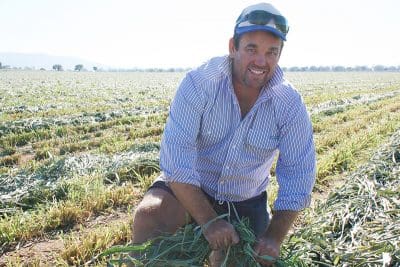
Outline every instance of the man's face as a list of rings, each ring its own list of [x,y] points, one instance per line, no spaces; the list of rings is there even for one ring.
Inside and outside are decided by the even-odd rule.
[[[241,86],[251,89],[258,89],[258,90],[266,84],[272,76],[274,72],[280,57],[282,42],[279,38],[269,33],[261,31],[256,31],[243,34],[240,39],[238,49],[235,48],[233,38],[229,42],[230,56],[233,60],[233,79],[234,85]]]

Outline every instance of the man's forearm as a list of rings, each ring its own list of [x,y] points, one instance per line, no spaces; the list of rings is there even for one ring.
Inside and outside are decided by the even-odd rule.
[[[195,186],[188,184],[173,182],[169,184],[177,198],[183,206],[189,213],[198,224],[202,225],[217,217],[217,214],[206,197],[201,189]]]
[[[289,230],[293,224],[299,213],[298,211],[279,210],[281,211],[275,211],[273,215],[269,226],[263,236],[267,238],[269,238],[273,239],[280,244],[282,243]]]
[[[213,219],[217,217],[217,214],[201,189],[192,185],[180,183],[171,183],[171,188],[176,196],[177,198],[198,224],[202,226]],[[225,249],[231,245],[239,243],[239,237],[233,226],[225,220],[215,220],[203,230],[203,234],[208,242],[212,250],[218,250]]]

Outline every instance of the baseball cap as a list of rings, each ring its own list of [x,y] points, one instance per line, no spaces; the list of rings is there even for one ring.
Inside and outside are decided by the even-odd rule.
[[[272,5],[268,3],[260,3],[253,5],[249,6],[244,9],[236,21],[235,29],[234,30],[234,34],[239,35],[249,32],[258,31],[266,31],[274,34],[279,37],[286,42],[286,36],[289,30],[287,19]]]

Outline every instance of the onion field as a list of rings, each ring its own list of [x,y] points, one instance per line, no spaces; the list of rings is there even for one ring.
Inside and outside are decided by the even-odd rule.
[[[106,72],[0,71],[0,266],[105,266],[111,256],[103,257],[102,253],[113,246],[129,244],[131,237],[130,225],[135,207],[152,181],[159,173],[159,158],[160,141],[171,101],[178,84],[186,73]],[[400,73],[379,72],[290,72],[285,75],[302,95],[312,120],[317,153],[318,167],[312,207],[304,212],[285,242],[280,262],[289,266],[400,266]],[[278,189],[274,176],[268,191],[270,205]]]

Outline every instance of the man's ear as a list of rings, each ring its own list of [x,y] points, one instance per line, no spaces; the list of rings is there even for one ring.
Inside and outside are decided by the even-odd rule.
[[[230,37],[229,44],[229,57],[232,58],[233,58],[234,52],[236,51],[234,43],[234,41],[233,36],[231,39]]]

